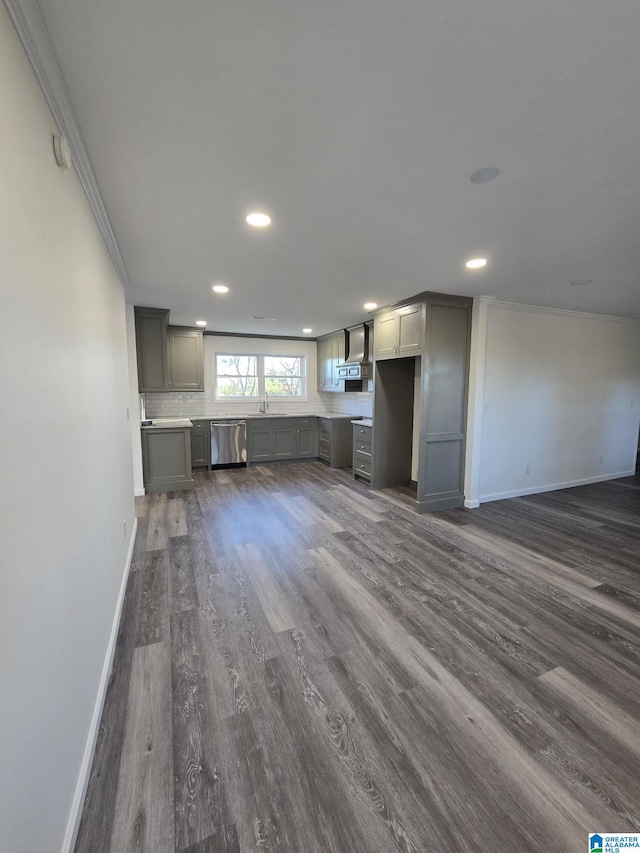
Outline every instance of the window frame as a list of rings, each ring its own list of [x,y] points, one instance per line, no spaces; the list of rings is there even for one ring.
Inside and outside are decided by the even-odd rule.
[[[213,387],[214,401],[219,402],[227,401],[234,402],[243,401],[247,402],[260,401],[264,399],[265,389],[265,358],[299,359],[301,372],[292,377],[301,379],[301,396],[269,394],[270,399],[281,401],[308,401],[308,356],[303,353],[292,353],[270,352],[260,353],[249,351],[234,352],[222,351],[215,351],[213,361]],[[218,368],[217,361],[218,357],[247,357],[256,358],[258,394],[254,396],[234,396],[218,394]],[[221,378],[226,375],[221,374]]]

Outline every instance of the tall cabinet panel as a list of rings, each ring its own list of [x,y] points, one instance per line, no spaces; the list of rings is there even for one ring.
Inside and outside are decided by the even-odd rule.
[[[418,483],[418,503],[422,510],[443,509],[462,505],[464,494],[464,465],[468,360],[470,329],[470,310],[465,306],[430,304],[427,308],[426,360],[429,366],[426,404],[423,408]]]

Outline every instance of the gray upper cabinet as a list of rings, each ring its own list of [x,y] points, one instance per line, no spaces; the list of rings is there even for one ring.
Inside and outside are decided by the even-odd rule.
[[[386,358],[394,358],[420,355],[423,350],[425,322],[425,309],[424,302],[402,306],[380,314],[374,319],[374,355],[375,359]]]
[[[167,334],[169,311],[160,309],[135,307],[136,342],[139,388],[139,392],[160,392],[168,390],[169,384],[169,376],[167,356]]]
[[[203,360],[203,331],[184,327],[173,327],[168,325],[169,310],[161,309],[135,307],[136,344],[137,354],[139,392],[204,391]]]
[[[203,333],[199,330],[177,327],[168,327],[167,334],[169,374],[169,388],[173,391],[204,391],[203,365]]]
[[[344,362],[346,355],[346,330],[343,329],[317,339],[318,390],[322,391],[335,392],[344,390],[344,380],[338,376],[337,366]]]
[[[331,383],[330,339],[330,336],[323,336],[317,340],[317,386],[319,391],[329,391]]]

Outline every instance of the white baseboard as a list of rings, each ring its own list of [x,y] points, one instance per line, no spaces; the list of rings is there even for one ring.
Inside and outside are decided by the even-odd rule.
[[[83,756],[81,766],[66,830],[61,853],[73,853],[77,838],[84,802],[89,781],[93,758],[109,680],[111,674],[124,599],[131,565],[138,523],[135,517],[120,589],[118,597],[108,645],[98,689],[98,693]]]
[[[138,488],[134,489],[134,496],[138,497],[139,496],[143,496],[147,493],[144,487],[140,488]]]
[[[480,502],[478,499],[472,500],[466,500],[465,498],[464,504],[465,508],[474,509],[472,508],[477,508],[480,506]]]
[[[635,469],[631,470],[573,481],[566,482],[562,483],[552,484],[488,495],[481,495],[478,503],[482,503],[535,494],[558,490],[596,483],[635,475]]]

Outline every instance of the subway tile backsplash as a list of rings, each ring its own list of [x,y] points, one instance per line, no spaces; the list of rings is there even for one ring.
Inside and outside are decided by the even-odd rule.
[[[216,401],[210,391],[195,393],[148,393],[144,395],[146,418],[153,418],[181,416],[213,416],[258,414],[261,401]],[[296,401],[269,399],[269,414],[275,414],[340,413],[371,417],[373,393],[328,393],[320,392],[311,395],[307,401]]]

